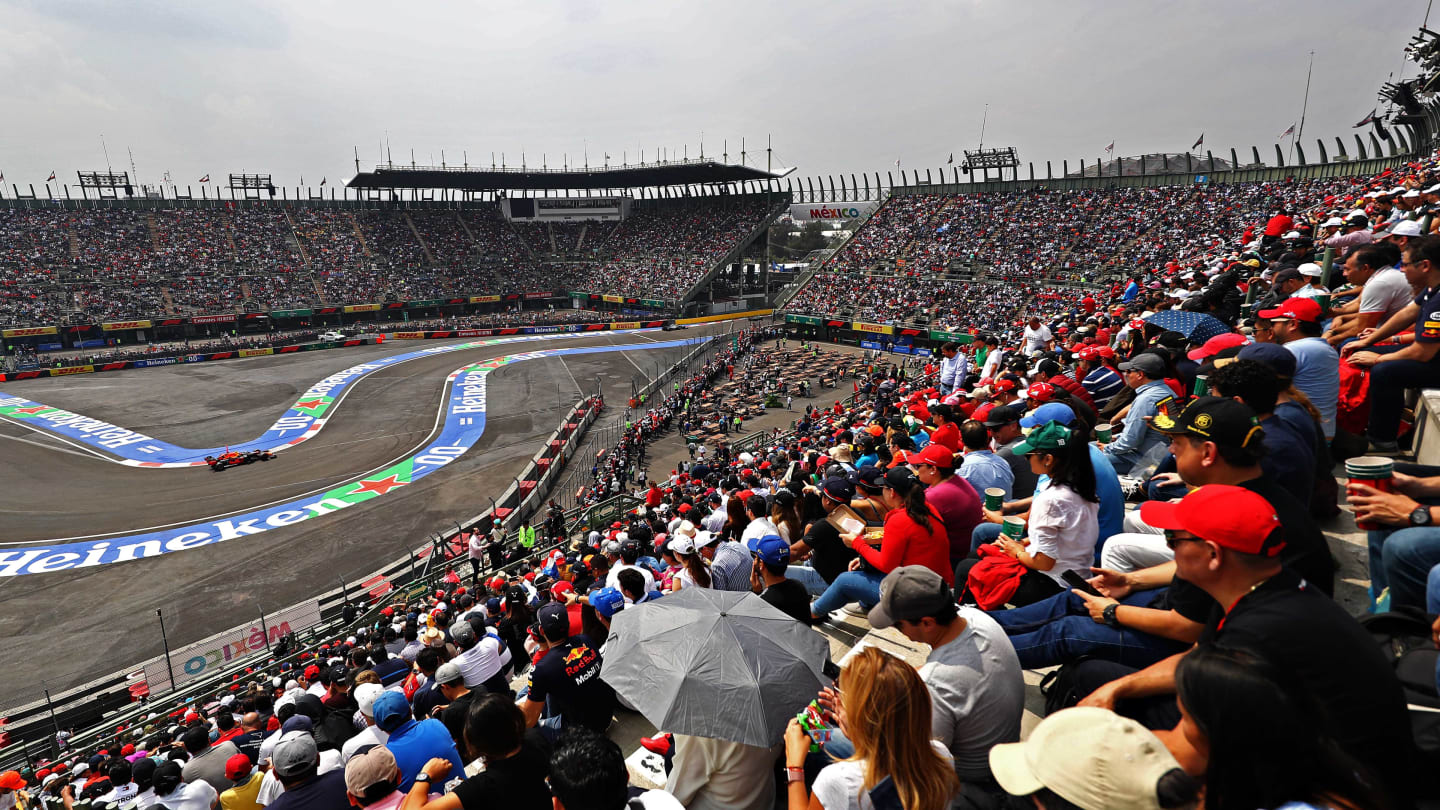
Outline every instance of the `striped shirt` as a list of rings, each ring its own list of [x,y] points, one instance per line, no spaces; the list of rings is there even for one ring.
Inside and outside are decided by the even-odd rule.
[[[719,543],[710,567],[713,588],[717,590],[732,591],[750,591],[751,554],[738,542],[728,541]]]
[[[1116,371],[1105,365],[1101,365],[1089,373],[1082,382],[1083,387],[1089,392],[1098,410],[1104,408],[1107,403],[1125,387],[1124,381]]]

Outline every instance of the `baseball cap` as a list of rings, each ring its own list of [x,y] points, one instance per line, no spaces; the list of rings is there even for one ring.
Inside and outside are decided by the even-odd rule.
[[[1055,450],[1068,447],[1074,439],[1072,431],[1068,428],[1056,422],[1047,422],[1027,435],[1024,440],[1013,448],[1013,454],[1017,456],[1028,454],[1034,452]]]
[[[1318,277],[1322,275],[1322,268],[1317,264],[1312,262],[1308,262],[1299,265],[1296,269],[1301,276],[1310,277]]]
[[[776,535],[766,535],[760,539],[756,546],[755,553],[764,563],[771,565],[781,565],[788,564],[790,557],[790,548],[788,543],[782,538]]]
[[[854,486],[847,478],[833,477],[825,480],[822,484],[822,491],[832,499],[844,503],[848,503],[854,498],[855,492]]]
[[[1276,272],[1272,280],[1272,286],[1276,286],[1285,282],[1302,278],[1298,271],[1294,268],[1285,268]]]
[[[1149,377],[1157,379],[1163,376],[1165,369],[1165,362],[1160,356],[1152,352],[1142,352],[1129,360],[1118,365],[1119,371],[1128,371],[1137,370],[1143,372]]]
[[[1178,503],[1147,501],[1141,505],[1141,517],[1145,523],[1155,528],[1185,531],[1223,547],[1244,553],[1274,557],[1285,547],[1280,531],[1281,524],[1273,506],[1257,493],[1243,487],[1224,485],[1206,485],[1192,491]]]
[[[1413,220],[1401,220],[1393,225],[1384,235],[1391,236],[1417,237],[1423,235],[1422,229],[1419,223]]]
[[[909,462],[925,464],[944,469],[951,469],[954,465],[953,454],[945,446],[932,443],[923,448],[920,452],[909,457]]]
[[[450,639],[458,645],[468,648],[476,642],[476,635],[474,629],[468,622],[462,621],[457,621],[450,629]]]
[[[235,754],[225,761],[225,777],[232,781],[238,781],[249,775],[252,770],[252,764],[249,759],[245,754]],[[0,780],[0,787],[6,786]]]
[[[915,474],[908,466],[901,465],[888,470],[884,479],[884,485],[897,490],[903,488],[907,491],[919,482]]]
[[[1296,320],[1310,322],[1319,322],[1321,315],[1321,309],[1319,304],[1315,299],[1299,297],[1287,299],[1272,309],[1264,310],[1257,312],[1258,317],[1270,320]]]
[[[570,622],[568,611],[565,606],[551,602],[541,607],[537,613],[537,619],[542,631],[547,638],[563,634],[569,636]]]
[[[573,593],[575,589],[572,583],[568,581],[556,582],[551,588],[551,592],[557,599],[561,599],[566,594]]]
[[[1165,774],[1180,767],[1165,745],[1150,731],[1137,722],[1101,708],[1073,707],[1048,715],[1032,731],[1027,741],[993,746],[989,756],[991,770],[998,784],[1011,795],[1030,795],[1046,787],[1069,802],[1087,810],[1161,810],[1157,785]]]
[[[624,605],[624,597],[617,588],[606,587],[591,593],[589,597],[589,604],[602,616],[608,619],[613,617],[615,613],[622,609]]]
[[[396,691],[386,691],[377,698],[373,706],[373,718],[381,731],[392,732],[411,718],[411,712],[410,707],[403,693]]]
[[[1057,402],[1050,402],[1042,405],[1023,418],[1020,423],[1023,428],[1034,428],[1051,421],[1068,426],[1075,420],[1074,410],[1068,404]]]
[[[385,745],[377,745],[362,753],[354,755],[345,765],[344,778],[347,792],[356,796],[363,796],[367,790],[375,784],[388,781],[396,777],[398,766],[393,754]]]
[[[301,773],[318,763],[318,748],[314,738],[309,732],[290,732],[283,735],[272,752],[272,763],[277,776],[290,777]],[[397,692],[391,692],[396,696],[404,703],[404,696]]]
[[[904,620],[914,621],[924,617],[935,615],[948,604],[954,604],[953,594],[940,575],[927,567],[919,565],[898,566],[885,576],[880,585],[878,602],[868,613],[868,620],[873,628],[882,629],[893,626],[897,621]]]
[[[446,662],[437,668],[435,676],[435,680],[437,684],[451,684],[463,680],[463,674],[458,665],[453,662]]]
[[[1234,399],[1210,396],[1193,399],[1176,417],[1164,410],[1159,410],[1150,425],[1161,433],[1199,437],[1203,441],[1210,441],[1222,446],[1248,449],[1259,446],[1263,441],[1264,433],[1252,409]]]
[[[1280,345],[1271,343],[1257,343],[1243,347],[1237,356],[1239,360],[1251,360],[1264,364],[1274,371],[1277,376],[1287,378],[1293,378],[1297,367],[1297,362],[1294,354]]]
[[[1188,359],[1196,361],[1202,361],[1226,349],[1246,345],[1247,339],[1243,334],[1229,332],[1209,338],[1201,347],[1192,350],[1187,353]]]
[[[991,409],[986,416],[984,423],[987,427],[997,427],[1020,421],[1021,416],[1017,409],[1007,405],[1001,405]]]
[[[362,714],[373,719],[374,704],[379,695],[385,691],[381,684],[371,683],[365,683],[357,686],[354,690],[353,695]]]
[[[1055,396],[1055,387],[1049,383],[1043,382],[1037,382],[1031,384],[1027,389],[1026,395],[1029,400],[1040,402],[1047,402]]]
[[[0,773],[0,788],[15,790],[26,788],[27,783],[21,776],[18,771],[12,770]]]

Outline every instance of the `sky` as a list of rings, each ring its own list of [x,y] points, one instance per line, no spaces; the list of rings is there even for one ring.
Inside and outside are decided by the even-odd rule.
[[[105,170],[102,136],[114,170],[129,170],[131,152],[140,182],[156,183],[167,170],[180,185],[233,172],[266,172],[286,186],[341,182],[354,174],[355,149],[365,170],[381,160],[385,141],[395,162],[446,163],[503,161],[533,165],[628,160],[701,152],[738,161],[743,137],[753,166],[766,167],[766,138],[773,144],[772,164],[805,176],[940,167],[951,153],[978,146],[987,103],[984,144],[1017,147],[1022,162],[1094,161],[1114,141],[1116,155],[1185,150],[1202,134],[1216,156],[1257,144],[1270,157],[1278,135],[1300,118],[1310,49],[1316,51],[1303,143],[1343,136],[1376,105],[1376,92],[1393,73],[1416,74],[1401,52],[1426,15],[1426,0],[1308,0],[1164,2],[1153,0],[975,0],[640,2],[286,0],[215,2],[0,0],[0,170],[7,183],[42,183],[52,171],[73,184],[76,170]]]

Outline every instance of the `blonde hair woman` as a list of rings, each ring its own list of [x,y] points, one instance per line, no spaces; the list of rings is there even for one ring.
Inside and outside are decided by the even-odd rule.
[[[949,807],[959,788],[951,757],[943,746],[931,739],[931,695],[916,670],[905,662],[871,646],[855,655],[840,676],[841,708],[835,720],[855,747],[854,756],[825,767],[815,781],[813,794],[804,788],[803,768],[811,740],[796,720],[792,720],[785,734],[787,773],[803,779],[790,782],[788,810],[870,810],[877,805],[874,797],[889,796],[890,801],[880,800],[883,807],[897,802],[906,810],[942,810]]]

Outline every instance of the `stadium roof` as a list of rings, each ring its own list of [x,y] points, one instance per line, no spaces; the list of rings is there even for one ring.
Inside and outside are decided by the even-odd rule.
[[[411,188],[416,189],[451,189],[471,191],[546,190],[637,188],[712,184],[779,179],[791,170],[776,174],[742,165],[725,164],[713,160],[697,159],[693,160],[597,168],[568,168],[564,169],[451,167],[380,165],[374,171],[359,173],[345,184],[352,188],[381,189]]]

